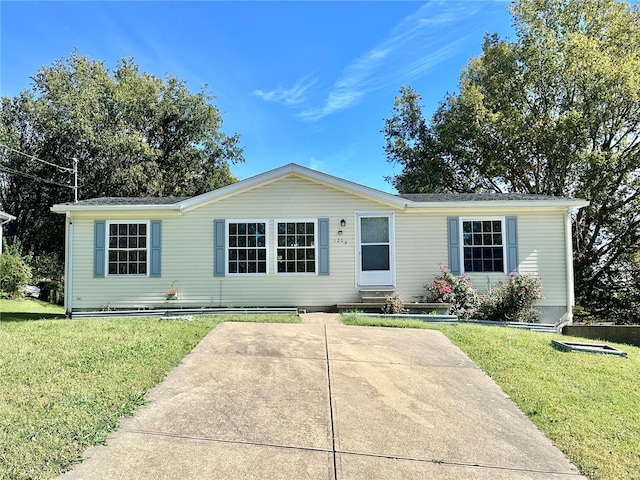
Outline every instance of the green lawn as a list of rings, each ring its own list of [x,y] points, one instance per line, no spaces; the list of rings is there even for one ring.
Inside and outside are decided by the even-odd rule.
[[[65,314],[64,308],[60,306],[34,299],[26,298],[20,299],[0,299],[0,322],[23,320],[27,320],[51,318],[64,318]]]
[[[474,325],[440,325],[414,321],[382,320],[346,315],[342,317],[346,324],[391,326],[410,328],[431,328],[440,330],[498,383],[501,387],[529,417],[582,472],[591,479],[619,479],[640,480],[640,348],[626,345],[611,344],[629,353],[627,358],[581,353],[560,352],[551,346],[551,338],[572,338],[506,328]]]
[[[88,446],[104,442],[107,435],[117,427],[119,416],[129,414],[144,402],[144,393],[160,381],[209,331],[222,321],[300,321],[294,316],[195,316],[193,321],[146,318],[70,320],[63,318],[61,308],[33,300],[12,301],[0,299],[0,479],[40,479],[51,478],[70,468]]]

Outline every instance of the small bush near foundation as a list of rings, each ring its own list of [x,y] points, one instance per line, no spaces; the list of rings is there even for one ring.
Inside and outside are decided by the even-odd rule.
[[[384,306],[382,308],[382,313],[387,314],[405,314],[409,312],[404,307],[404,303],[400,296],[396,292],[392,295],[386,297]]]
[[[449,270],[447,264],[439,263],[441,273],[425,286],[427,293],[427,299],[432,302],[453,304],[449,313],[456,315],[461,319],[468,319],[474,316],[479,305],[479,297],[473,289],[472,283],[467,275],[456,276]]]
[[[480,317],[490,320],[521,322],[534,322],[539,318],[540,312],[534,308],[534,304],[543,298],[541,279],[541,275],[518,274],[512,273],[506,282],[500,282],[496,287],[492,288],[490,293],[481,298],[481,305],[478,313]]]

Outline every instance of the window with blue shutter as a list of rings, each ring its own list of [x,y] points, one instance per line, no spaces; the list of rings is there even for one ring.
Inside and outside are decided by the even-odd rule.
[[[95,277],[129,275],[150,276],[159,277],[161,273],[161,220],[157,220],[149,222],[95,221],[94,273]]]
[[[517,272],[518,266],[517,217],[480,218],[465,218],[456,222],[452,216],[449,220],[449,251],[451,272],[455,273],[454,266],[460,268],[459,273],[504,273]],[[462,252],[462,265],[452,263],[452,257],[457,253],[459,259]],[[454,229],[462,229],[457,231],[458,245],[452,244],[452,238],[456,236],[452,233]]]
[[[317,270],[317,261],[316,246],[318,243],[316,235],[316,222],[311,219],[307,220],[278,220],[275,222],[276,268],[276,273],[293,273],[297,274],[308,273],[316,274]]]

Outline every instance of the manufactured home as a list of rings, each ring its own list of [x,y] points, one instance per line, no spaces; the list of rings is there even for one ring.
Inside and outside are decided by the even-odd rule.
[[[395,292],[407,302],[419,301],[425,294],[425,284],[440,272],[439,263],[447,263],[452,273],[469,274],[479,292],[517,272],[542,275],[544,298],[538,306],[545,322],[570,321],[573,295],[571,212],[588,204],[579,199],[517,194],[390,194],[294,164],[290,164],[192,198],[99,198],[54,205],[51,210],[66,216],[66,269],[65,298],[67,314],[96,310],[243,307],[296,307],[311,310],[327,310],[336,305],[359,302],[365,291]]]

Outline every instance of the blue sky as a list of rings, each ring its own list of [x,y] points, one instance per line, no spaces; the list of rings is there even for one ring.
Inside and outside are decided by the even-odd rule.
[[[184,2],[156,1],[68,1],[0,1],[0,95],[13,97],[30,85],[30,79],[40,67],[69,56],[75,50],[112,68],[121,57],[132,57],[144,72],[162,76],[168,73],[186,81],[193,92],[206,85],[209,93],[217,97],[213,102],[222,111],[225,133],[240,133],[246,163],[231,167],[236,177],[245,178],[292,162],[389,192],[394,190],[383,178],[400,171],[385,160],[383,134],[384,119],[390,117],[394,99],[402,85],[410,85],[422,95],[426,116],[430,116],[447,92],[456,92],[460,72],[471,57],[479,55],[484,34],[494,32],[514,40],[507,1],[478,0],[341,2],[200,1]]]

